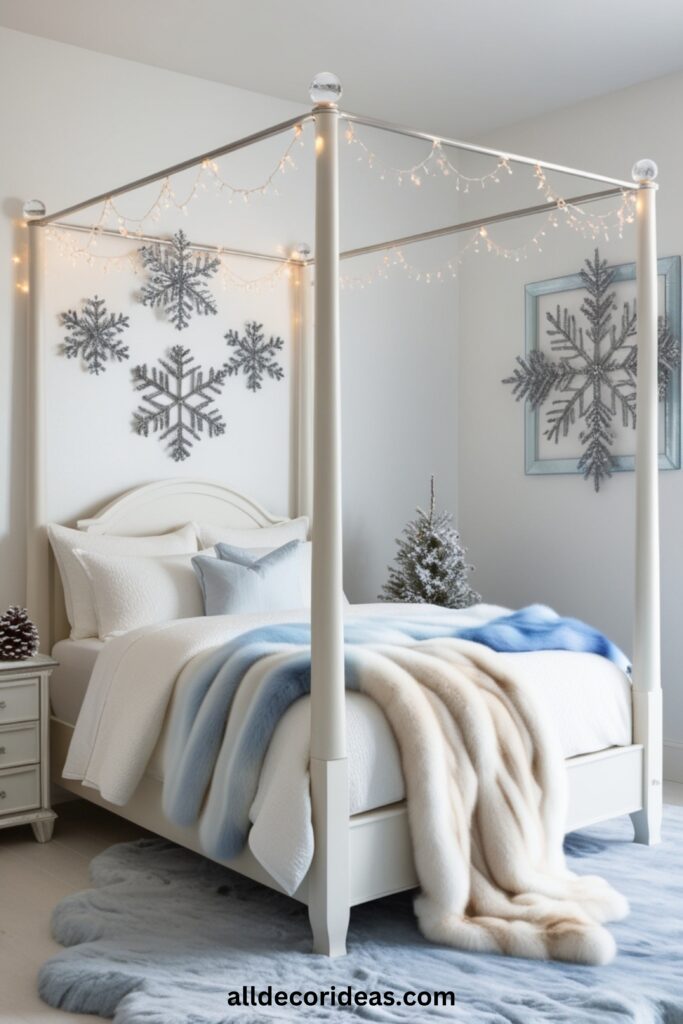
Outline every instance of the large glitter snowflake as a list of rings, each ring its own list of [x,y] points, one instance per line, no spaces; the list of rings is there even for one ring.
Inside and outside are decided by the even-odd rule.
[[[107,369],[107,361],[122,361],[129,358],[129,347],[121,342],[120,336],[129,326],[129,317],[121,314],[107,313],[105,300],[95,296],[82,302],[81,313],[71,310],[61,314],[60,320],[68,333],[62,345],[62,353],[69,358],[81,358],[89,373],[98,375]]]
[[[179,230],[169,243],[141,247],[139,253],[144,267],[151,272],[151,279],[141,288],[141,301],[144,306],[163,307],[166,314],[178,331],[188,327],[193,312],[202,315],[217,315],[217,308],[214,298],[203,282],[213,278],[220,265],[220,259],[206,252],[194,250],[183,231]]]
[[[542,351],[531,351],[526,358],[517,357],[517,368],[502,383],[511,385],[516,400],[527,400],[536,411],[554,394],[546,419],[545,438],[556,443],[580,421],[579,441],[582,451],[577,467],[586,479],[592,480],[596,493],[614,468],[614,457],[611,451],[615,438],[613,429],[615,417],[619,416],[624,427],[636,427],[636,407],[637,344],[633,341],[637,327],[636,303],[624,302],[619,324],[613,323],[613,313],[617,308],[615,292],[611,290],[615,272],[595,249],[593,261],[587,260],[579,275],[587,294],[579,309],[586,322],[582,327],[566,307],[546,314],[551,352],[559,357],[555,362]],[[658,387],[660,400],[664,400],[675,369],[680,362],[680,343],[672,334],[665,320],[660,317],[658,337]]]
[[[204,430],[210,438],[224,434],[226,427],[220,411],[211,407],[224,384],[227,372],[224,368],[217,370],[210,368],[206,377],[201,367],[197,366],[189,350],[180,345],[171,347],[168,359],[159,359],[159,367],[154,366],[149,371],[146,363],[132,369],[136,391],[145,391],[141,404],[134,414],[134,428],[141,436],[149,436],[150,431],[159,432],[161,442],[169,439],[168,450],[171,458],[178,462],[189,458],[194,441],[199,441]]]
[[[275,358],[275,354],[284,347],[283,338],[270,336],[269,341],[265,341],[262,324],[252,321],[245,324],[245,334],[242,338],[236,330],[230,330],[225,336],[228,345],[237,350],[225,365],[228,374],[233,375],[242,372],[247,376],[247,388],[255,392],[261,388],[264,375],[276,380],[281,380],[284,376],[284,371]]]

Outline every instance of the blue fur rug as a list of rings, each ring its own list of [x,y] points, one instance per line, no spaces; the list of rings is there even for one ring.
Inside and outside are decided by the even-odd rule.
[[[619,949],[618,958],[608,967],[585,967],[462,953],[430,944],[418,932],[408,893],[353,909],[347,958],[332,961],[309,954],[310,936],[305,908],[206,860],[162,840],[146,840],[114,846],[96,858],[91,866],[94,889],[65,898],[54,911],[53,934],[68,949],[46,962],[39,975],[40,996],[55,1008],[112,1017],[117,1024],[252,1024],[274,1020],[413,1022],[446,1020],[476,1024],[522,1024],[578,1022],[582,1024],[683,1024],[683,807],[667,807],[663,843],[654,849],[634,845],[628,817],[570,835],[566,842],[569,864],[582,873],[600,873],[631,900],[631,917],[613,927]],[[227,993],[244,985],[302,991],[352,987],[357,991],[454,990],[456,1007],[421,1009],[403,1006],[355,1009],[305,1008],[240,1009],[228,1006]]]

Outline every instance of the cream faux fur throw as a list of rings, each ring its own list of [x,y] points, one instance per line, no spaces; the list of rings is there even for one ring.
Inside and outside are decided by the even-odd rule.
[[[599,877],[576,877],[564,866],[563,841],[566,816],[566,771],[555,731],[503,656],[473,641],[446,636],[445,622],[437,623],[437,639],[413,639],[408,622],[367,622],[347,624],[345,652],[346,687],[366,693],[381,707],[395,735],[401,757],[416,868],[421,889],[415,905],[421,929],[427,938],[468,950],[600,964],[612,959],[616,944],[602,923],[625,916],[627,902]],[[204,850],[217,859],[229,859],[243,850],[250,829],[249,810],[257,790],[266,750],[283,711],[311,687],[308,625],[271,626],[242,635],[215,652],[184,685],[171,717],[164,784],[164,811],[178,825],[189,825],[201,818],[200,834]]]
[[[575,876],[565,866],[563,843],[567,804],[566,770],[553,732],[523,684],[496,653],[469,641],[444,639],[364,651],[360,688],[381,705],[396,735],[401,754],[416,867],[422,890],[414,904],[422,932],[431,940],[468,950],[538,959],[545,958],[591,964],[607,964],[617,952],[613,938],[602,924],[628,914],[628,902],[599,876]]]

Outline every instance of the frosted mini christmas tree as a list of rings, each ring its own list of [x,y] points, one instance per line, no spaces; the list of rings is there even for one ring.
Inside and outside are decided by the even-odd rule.
[[[389,568],[389,579],[383,588],[380,600],[404,603],[428,603],[450,608],[463,608],[479,602],[480,596],[470,587],[469,574],[474,568],[467,563],[459,535],[452,525],[452,515],[447,512],[437,512],[435,506],[434,476],[431,477],[429,512],[417,507],[417,518],[407,525],[401,538],[397,539],[398,550],[394,566]]]

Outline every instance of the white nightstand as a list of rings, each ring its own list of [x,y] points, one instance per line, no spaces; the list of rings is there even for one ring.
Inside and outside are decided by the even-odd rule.
[[[37,655],[32,658],[16,662],[0,662],[0,828],[30,823],[36,839],[42,843],[51,839],[56,815],[50,808],[49,755],[49,678],[53,667],[57,664],[51,657]]]

